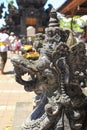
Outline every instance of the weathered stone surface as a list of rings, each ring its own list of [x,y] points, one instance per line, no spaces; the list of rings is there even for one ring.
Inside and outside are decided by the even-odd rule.
[[[36,48],[39,53],[40,53],[40,57],[36,60],[31,60],[25,59],[21,56],[15,56],[12,58],[12,62],[14,66],[16,74],[15,77],[17,82],[23,85],[25,90],[28,91],[34,91],[37,95],[35,99],[36,103],[36,106],[33,111],[24,122],[21,130],[87,130],[87,97],[82,89],[87,87],[87,63],[86,48],[84,43],[80,42],[76,43],[76,41],[71,39],[74,39],[73,35],[70,35],[71,31],[67,29],[65,29],[58,27],[59,23],[58,23],[56,11],[53,8],[52,11],[50,15],[50,19],[48,28],[46,28],[45,32],[45,36],[43,40],[37,39],[36,44],[37,44]],[[22,76],[27,73],[32,77],[28,81],[22,80]],[[69,44],[67,43],[72,43],[73,44]],[[42,44],[40,43],[42,40]],[[41,45],[40,47],[38,46]]]

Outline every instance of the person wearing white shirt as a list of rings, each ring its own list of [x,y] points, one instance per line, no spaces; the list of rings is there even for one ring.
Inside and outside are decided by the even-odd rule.
[[[1,28],[0,37],[0,74],[3,74],[4,73],[4,69],[7,59],[8,46],[9,48],[10,46],[11,45],[9,39],[9,35],[5,32],[7,31],[5,27],[3,27]]]
[[[14,33],[15,32],[11,32],[9,38],[11,45],[11,49],[10,47],[11,52],[13,52],[14,54],[15,50],[15,45],[14,44],[16,37]]]

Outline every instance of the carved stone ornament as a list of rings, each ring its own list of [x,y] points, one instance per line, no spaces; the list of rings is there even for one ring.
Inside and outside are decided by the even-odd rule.
[[[50,15],[49,25],[47,29],[46,27],[45,34],[45,38],[43,38],[43,40],[40,40],[40,47],[38,47],[39,45],[39,41],[36,41],[36,48],[39,48],[40,55],[38,59],[36,60],[30,60],[26,59],[23,57],[18,55],[14,55],[11,60],[14,66],[15,72],[15,76],[16,80],[18,83],[23,85],[25,90],[31,92],[29,91],[33,91],[37,94],[36,99],[36,101],[37,105],[32,112],[27,118],[22,125],[22,126],[21,130],[87,130],[87,97],[83,90],[87,87],[87,62],[86,49],[85,44],[81,42],[77,43],[70,30],[58,27],[59,23],[58,23],[56,11],[52,8]],[[27,73],[31,76],[28,81],[22,80],[22,76]],[[41,46],[41,41],[42,41],[42,45]]]

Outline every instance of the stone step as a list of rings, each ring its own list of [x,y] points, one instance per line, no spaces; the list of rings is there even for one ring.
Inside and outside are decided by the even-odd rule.
[[[14,117],[13,126],[12,124],[12,129],[10,130],[21,130],[21,126],[22,124],[29,114],[29,112],[30,114],[33,109],[32,102],[17,102],[16,105]]]

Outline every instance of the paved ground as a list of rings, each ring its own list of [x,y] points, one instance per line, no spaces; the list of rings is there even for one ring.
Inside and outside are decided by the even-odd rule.
[[[2,75],[0,75],[0,130],[8,130],[9,127],[12,127],[13,122],[14,118],[15,109],[17,101],[18,102],[32,102],[32,101],[34,97],[36,95],[32,92],[29,93],[24,90],[23,86],[22,86],[15,81],[13,69],[14,69],[12,64],[10,60],[10,58],[9,58],[8,58],[5,68],[5,70],[6,74]],[[9,53],[8,56],[9,57],[9,54],[12,58],[12,54]],[[33,110],[32,109],[32,104],[29,109]]]

